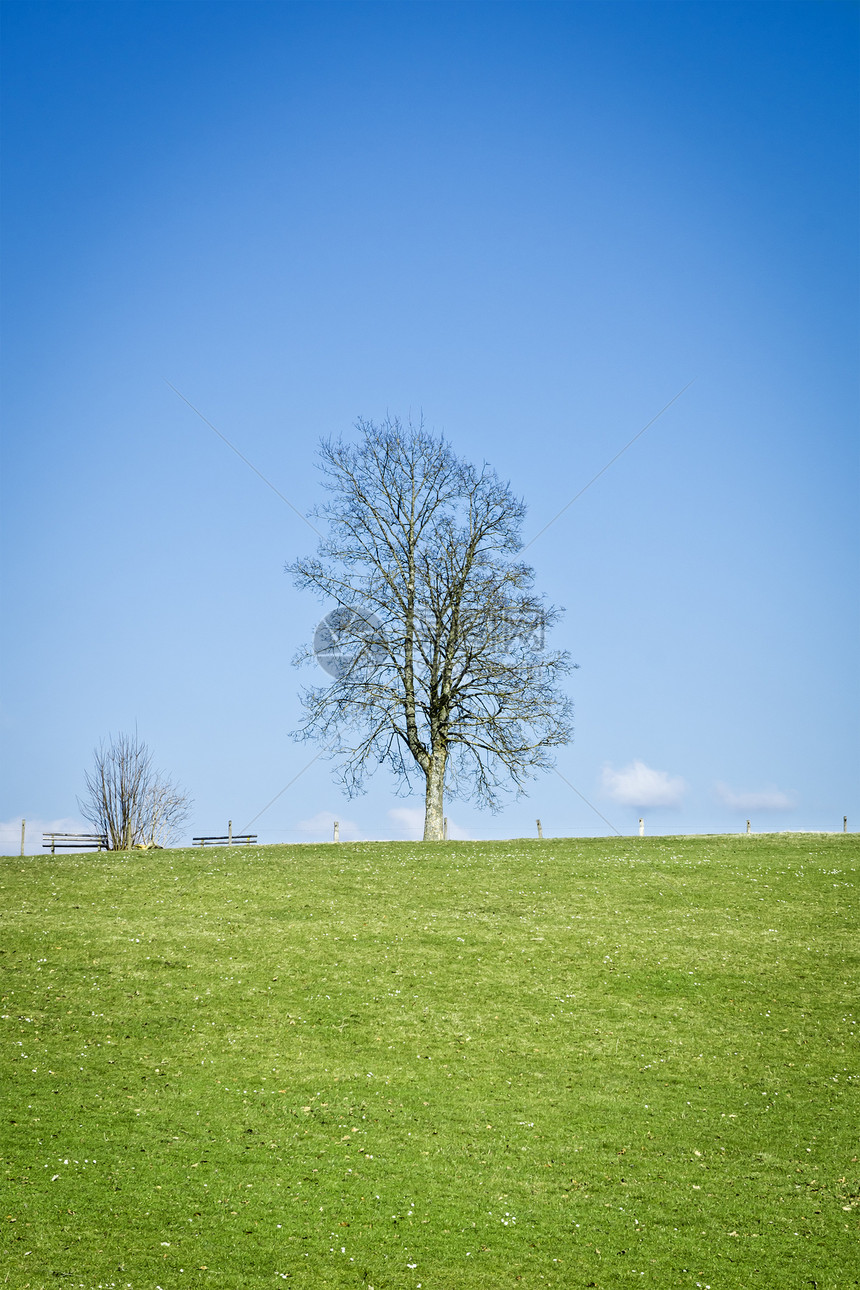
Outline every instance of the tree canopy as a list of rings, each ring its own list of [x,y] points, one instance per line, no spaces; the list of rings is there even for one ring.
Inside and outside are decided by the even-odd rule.
[[[457,457],[447,442],[419,426],[390,419],[380,424],[360,419],[358,443],[330,439],[321,443],[320,464],[330,500],[314,513],[329,526],[316,556],[286,566],[300,588],[310,589],[335,606],[316,633],[316,652],[332,682],[302,690],[305,718],[297,737],[321,741],[338,760],[340,779],[350,794],[361,790],[366,774],[384,762],[394,772],[400,791],[412,792],[417,777],[425,789],[425,840],[442,839],[445,793],[499,809],[504,789],[523,791],[528,780],[553,765],[552,750],[572,738],[571,706],[558,681],[572,667],[567,652],[548,650],[545,637],[561,614],[534,591],[534,571],[518,558],[525,507],[486,463],[479,469]],[[316,653],[309,645],[295,661],[310,661]]]

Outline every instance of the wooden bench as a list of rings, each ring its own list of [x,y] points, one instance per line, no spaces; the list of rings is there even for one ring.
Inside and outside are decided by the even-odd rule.
[[[250,845],[257,843],[257,834],[231,834],[222,836],[215,836],[193,837],[193,843],[202,847],[207,845],[226,846],[237,844]]]
[[[51,853],[55,855],[56,849],[71,849],[79,851],[93,849],[101,850],[108,848],[107,837],[101,834],[82,834],[58,832],[43,832],[43,848],[50,847]]]

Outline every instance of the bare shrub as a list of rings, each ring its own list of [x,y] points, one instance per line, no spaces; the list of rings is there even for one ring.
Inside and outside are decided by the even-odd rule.
[[[171,779],[155,769],[151,751],[136,733],[131,735],[121,733],[94,749],[94,770],[85,774],[86,796],[77,800],[83,817],[106,836],[108,849],[122,851],[164,846],[176,838],[190,813],[192,801],[185,791]]]

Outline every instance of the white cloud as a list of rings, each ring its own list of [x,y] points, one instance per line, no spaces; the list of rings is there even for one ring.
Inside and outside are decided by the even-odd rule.
[[[356,822],[337,815],[330,811],[322,811],[307,819],[299,822],[298,829],[313,841],[333,841],[333,827],[336,819],[339,824],[339,841],[356,841],[365,840],[362,831]]]
[[[686,788],[684,780],[679,777],[672,777],[666,772],[650,768],[643,762],[637,760],[618,772],[608,765],[603,769],[602,784],[604,792],[614,800],[622,804],[638,807],[674,807],[679,805]]]
[[[410,840],[419,840],[423,839],[425,814],[424,808],[412,807],[399,807],[388,810],[388,817],[399,825],[403,831]]]
[[[94,826],[76,817],[66,817],[55,819],[27,818],[25,834],[25,855],[49,854],[49,848],[42,848],[42,832],[92,833],[96,831]],[[21,838],[21,816],[9,821],[0,822],[0,855],[10,856],[20,854]]]
[[[422,840],[424,834],[425,812],[424,807],[398,807],[388,810],[388,817],[399,825],[403,831],[410,840]],[[452,840],[470,840],[472,835],[449,817],[448,822],[448,837]]]
[[[735,792],[725,783],[717,782],[715,786],[715,794],[718,800],[729,809],[742,812],[758,810],[779,812],[793,810],[795,804],[789,795],[775,787],[757,792]]]
[[[451,840],[473,840],[473,835],[467,830],[458,824],[449,817],[448,822],[448,838]]]

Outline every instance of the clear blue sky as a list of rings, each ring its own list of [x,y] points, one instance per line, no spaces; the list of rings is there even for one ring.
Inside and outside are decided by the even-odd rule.
[[[325,838],[336,815],[344,836],[407,837],[421,802],[397,800],[382,768],[364,798],[344,801],[321,760],[263,811],[309,759],[288,734],[300,721],[295,654],[324,609],[294,590],[282,566],[315,545],[312,532],[166,385],[169,380],[303,513],[320,497],[313,456],[320,436],[349,431],[356,418],[422,412],[466,458],[490,461],[529,504],[528,539],[692,379],[679,400],[529,549],[540,589],[568,611],[556,638],[581,665],[570,679],[577,735],[557,766],[600,815],[553,773],[496,817],[451,802],[452,831],[477,837],[530,835],[539,815],[549,836],[634,830],[641,814],[650,833],[783,829],[860,827],[857,550],[858,448],[858,9],[849,3],[4,3],[2,850],[15,849],[21,814],[37,827],[73,820],[94,743],[133,725],[196,799],[188,835],[253,824],[263,841]]]

